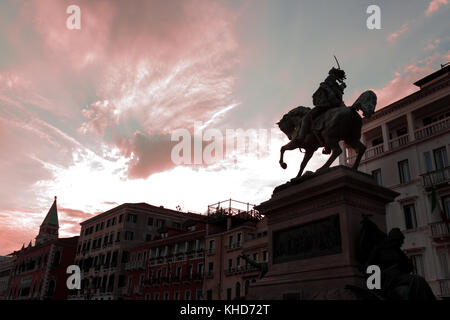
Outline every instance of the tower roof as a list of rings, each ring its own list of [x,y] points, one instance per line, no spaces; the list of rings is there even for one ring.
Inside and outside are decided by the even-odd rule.
[[[56,195],[54,201],[45,218],[41,225],[48,225],[59,226],[58,222],[58,218],[56,200],[57,200]]]

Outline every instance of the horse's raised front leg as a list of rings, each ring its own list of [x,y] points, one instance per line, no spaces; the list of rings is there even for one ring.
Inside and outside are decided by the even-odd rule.
[[[285,161],[283,160],[284,156],[284,152],[287,150],[293,150],[299,147],[292,141],[291,141],[285,145],[281,147],[280,152],[280,158],[279,162],[281,167],[284,169],[288,168],[287,167],[287,164],[283,162]]]
[[[327,161],[318,171],[318,172],[323,170],[329,168],[330,166],[335,160],[342,152],[342,150],[339,145],[338,141],[333,141],[335,142],[330,142],[329,145],[330,146],[332,150],[332,154],[331,155]]]
[[[359,140],[355,140],[348,143],[350,147],[354,148],[357,152],[357,157],[352,167],[353,169],[357,170],[360,163],[361,159],[364,154],[366,150],[366,146],[360,141]]]
[[[298,177],[300,177],[302,174],[307,164],[313,155],[314,154],[314,150],[312,149],[306,149],[306,152],[301,164],[299,172],[297,176]]]

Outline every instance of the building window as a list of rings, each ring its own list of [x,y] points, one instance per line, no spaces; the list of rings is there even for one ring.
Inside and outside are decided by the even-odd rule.
[[[237,247],[239,247],[243,244],[241,243],[242,241],[242,233],[238,232],[240,233],[237,233],[237,237],[236,242]]]
[[[157,228],[160,228],[164,226],[164,220],[162,220],[158,219],[157,222]]]
[[[116,223],[116,217],[113,217],[112,221],[112,225],[113,227]]]
[[[123,215],[122,213],[119,217],[119,224],[122,223],[123,219]]]
[[[125,234],[125,240],[133,240],[133,237],[134,235],[132,231],[126,231]]]
[[[228,238],[228,247],[231,248],[232,248],[233,244],[233,237],[231,234]]]
[[[423,259],[422,255],[414,255],[410,257],[413,265],[413,273],[420,276],[424,277],[424,270]]]
[[[213,262],[209,262],[208,265],[208,273],[211,274],[212,274],[214,266],[214,263]]]
[[[405,223],[406,229],[413,229],[417,228],[417,220],[416,215],[415,208],[414,204],[410,204],[403,206],[404,215],[405,219]]]
[[[169,292],[165,292],[164,295],[164,300],[169,300]]]
[[[211,253],[215,251],[215,240],[210,240],[209,243],[209,252],[211,252]]]
[[[137,215],[133,214],[128,214],[127,217],[127,222],[137,223]]]
[[[176,229],[181,229],[181,223],[177,222],[172,222],[172,227]]]
[[[227,288],[226,293],[227,291],[227,298],[225,299],[230,300],[232,299],[232,288]]]
[[[431,157],[430,152],[424,152],[424,156],[425,166],[426,173],[432,172],[433,170],[432,160]]]
[[[155,293],[154,296],[154,300],[159,300],[159,293]]]
[[[411,179],[409,165],[408,160],[404,160],[399,162],[398,161],[398,166],[400,182],[402,184],[410,182]]]
[[[232,266],[233,262],[232,259],[228,259],[228,272],[231,272],[232,270]]]
[[[262,256],[262,258],[263,262],[267,262],[268,260],[268,256],[267,251],[263,251]]]
[[[381,186],[382,186],[382,178],[381,169],[377,169],[377,170],[372,171],[372,176],[377,184]]]
[[[447,154],[446,147],[441,147],[441,148],[434,150],[434,154],[436,170],[440,170],[445,168],[449,166],[448,163],[448,159]]]
[[[175,291],[174,298],[174,300],[180,300],[180,292],[179,291]]]
[[[200,290],[199,288],[196,292],[196,300],[201,300],[203,296],[201,288]]]
[[[186,290],[185,293],[185,300],[190,300],[191,298],[191,291],[190,290]]]
[[[442,269],[443,278],[446,279],[450,279],[450,270],[448,262],[448,256],[446,252],[442,252],[440,255],[440,257]]]
[[[203,263],[199,263],[198,266],[198,273],[201,275],[203,275],[204,271],[204,265]]]
[[[51,279],[48,286],[48,290],[47,294],[50,298],[51,297],[53,296],[55,292],[55,289],[56,285],[55,280]]]
[[[241,296],[241,286],[240,282],[237,282],[235,286],[235,292],[236,298],[240,298]]]
[[[442,201],[445,214],[447,219],[450,219],[450,195],[442,198]]]
[[[147,225],[149,226],[153,226],[153,218],[152,217],[148,217]]]
[[[249,280],[246,280],[245,282],[245,286],[244,291],[246,296],[248,294],[249,286],[250,283]]]
[[[208,300],[212,300],[212,290],[207,290],[206,295],[206,299]]]

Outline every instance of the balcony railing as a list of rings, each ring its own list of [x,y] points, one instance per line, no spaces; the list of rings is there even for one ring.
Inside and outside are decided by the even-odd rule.
[[[410,139],[409,134],[405,134],[395,139],[388,141],[388,150],[385,149],[383,144],[378,145],[367,149],[362,159],[364,161],[378,156],[388,151],[394,150],[411,142]],[[414,131],[414,139],[419,140],[424,139],[443,132],[450,130],[450,116],[439,121],[423,127]],[[347,159],[347,164],[352,164],[356,158],[356,154],[351,154]]]
[[[417,140],[426,138],[442,132],[446,130],[450,129],[450,117],[448,117],[419,129],[414,131],[415,139]]]
[[[430,224],[432,237],[435,238],[439,238],[450,237],[450,223],[447,224],[443,222],[438,222]]]
[[[409,140],[409,136],[410,135],[406,134],[394,139],[389,141],[389,150],[392,150],[400,147],[404,145],[408,144]]]
[[[365,153],[365,158],[368,159],[375,157],[381,154],[385,151],[384,148],[385,147],[381,144],[367,149]]]
[[[438,280],[440,291],[440,296],[443,297],[450,297],[450,279],[440,279],[442,280]]]
[[[450,167],[448,167],[428,173],[422,175],[423,181],[423,185],[428,188],[432,186],[433,185],[437,185],[450,182]]]

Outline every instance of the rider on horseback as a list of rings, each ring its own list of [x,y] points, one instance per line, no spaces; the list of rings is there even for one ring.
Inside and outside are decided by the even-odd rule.
[[[346,78],[345,71],[339,68],[337,69],[333,67],[329,72],[328,76],[313,95],[313,103],[315,107],[309,111],[303,119],[299,132],[296,138],[299,143],[302,144],[307,134],[311,132],[312,124],[315,119],[329,109],[342,106],[345,106],[343,102],[343,95],[346,85],[344,81]],[[329,149],[325,149],[324,153],[330,153]]]

